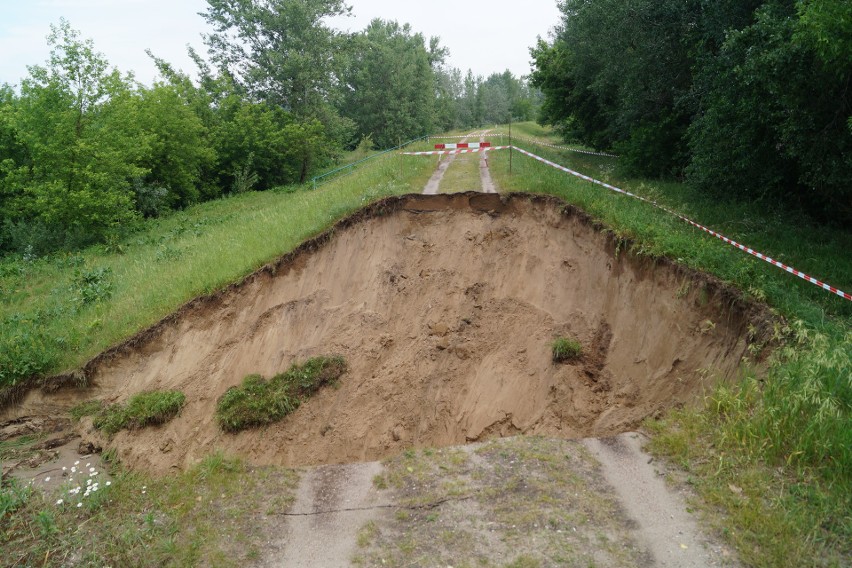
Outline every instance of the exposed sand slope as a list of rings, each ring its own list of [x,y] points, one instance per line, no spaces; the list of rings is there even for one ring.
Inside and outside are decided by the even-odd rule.
[[[125,464],[157,471],[188,465],[216,448],[246,456],[251,462],[299,465],[373,460],[411,446],[443,446],[522,432],[564,437],[608,436],[632,429],[645,417],[695,398],[710,382],[733,374],[745,350],[749,314],[730,290],[675,264],[618,254],[612,237],[599,231],[583,214],[551,198],[522,195],[457,194],[390,198],[339,224],[335,229],[214,297],[200,299],[132,341],[93,360],[85,370],[95,385],[87,394],[115,402],[149,389],[182,389],[188,401],[180,416],[164,427],[117,435],[114,441]],[[326,388],[284,421],[267,428],[233,435],[221,432],[213,419],[217,399],[250,372],[271,376],[310,356],[333,353],[345,355],[350,368],[337,389]],[[556,335],[572,335],[582,342],[585,356],[574,364],[552,364],[549,344]],[[47,404],[68,404],[71,396],[31,393],[17,411],[36,413]]]

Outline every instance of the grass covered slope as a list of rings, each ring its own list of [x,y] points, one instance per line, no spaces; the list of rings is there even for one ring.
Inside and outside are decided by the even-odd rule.
[[[348,176],[338,178],[313,191],[305,187],[244,194],[199,205],[166,217],[146,222],[143,228],[111,247],[93,247],[74,254],[64,254],[38,259],[11,257],[0,260],[0,392],[30,378],[52,374],[79,367],[88,359],[168,315],[189,299],[223,288],[333,224],[336,220],[374,200],[389,195],[419,192],[432,170],[432,161],[408,159],[389,153]]]
[[[635,254],[668,257],[731,282],[748,296],[765,301],[781,316],[775,330],[775,348],[769,356],[756,345],[750,361],[744,361],[741,382],[708,392],[703,408],[682,410],[647,426],[656,433],[651,447],[681,464],[708,504],[726,511],[730,520],[713,519],[737,546],[746,563],[761,566],[840,566],[852,562],[852,420],[852,303],[836,296],[739,251],[638,200],[616,194],[516,153],[510,176],[508,152],[493,153],[490,160],[494,175],[503,190],[549,193],[581,207],[608,226]],[[763,204],[708,199],[685,184],[622,178],[616,160],[543,147],[516,139],[515,144],[543,157],[658,202],[728,236],[849,292],[852,287],[852,232],[817,224],[800,215]],[[515,125],[514,135],[559,144],[547,131],[533,124]],[[762,360],[767,372],[757,373],[752,362]]]

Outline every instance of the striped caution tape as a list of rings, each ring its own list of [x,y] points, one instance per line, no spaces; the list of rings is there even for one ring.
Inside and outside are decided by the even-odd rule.
[[[441,140],[442,139],[452,139],[475,138],[499,137],[504,135],[500,134],[491,134],[485,133],[481,134],[477,134],[473,134],[461,135],[451,135],[433,136],[429,136],[429,139]]]
[[[678,213],[645,198],[590,177],[550,161],[517,147],[512,147],[523,154],[557,169],[565,172],[618,193],[629,196],[649,204],[656,208],[664,211],[713,236],[743,251],[804,280],[820,287],[829,292],[852,302],[852,295],[808,275],[751,248],[741,244]]]
[[[500,150],[507,149],[511,146],[499,146],[489,147],[485,147],[452,149],[446,150],[424,151],[420,152],[404,152],[400,155],[421,156],[439,155],[452,154],[458,154],[482,152],[493,150]]]
[[[620,157],[611,153],[596,152],[563,146],[554,145],[542,142],[534,139],[518,137],[518,139],[530,143],[537,145],[554,149],[562,150],[589,155],[616,158]]]

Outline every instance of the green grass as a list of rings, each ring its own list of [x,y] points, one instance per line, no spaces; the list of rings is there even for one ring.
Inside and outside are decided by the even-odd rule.
[[[123,429],[138,429],[153,425],[165,424],[178,414],[185,403],[185,395],[179,391],[150,391],[137,394],[131,397],[126,404],[116,404],[105,406],[97,401],[87,401],[71,409],[70,413],[73,418],[78,420],[84,416],[93,416],[93,426],[111,436]]]
[[[0,488],[0,547],[4,551],[1,563],[6,566],[130,566],[149,567],[218,566],[244,566],[255,560],[263,546],[281,536],[271,532],[268,517],[287,509],[294,499],[298,477],[293,471],[279,468],[256,468],[215,454],[183,473],[161,477],[152,477],[115,467],[93,479],[100,481],[99,490],[88,495],[70,493],[71,483],[51,493],[10,483]]]
[[[250,375],[244,378],[243,383],[239,386],[229,388],[218,401],[216,415],[216,419],[224,431],[235,432],[276,422],[297,409],[304,400],[317,392],[320,388],[337,380],[346,371],[346,363],[342,357],[332,357],[314,357],[301,364],[294,364],[285,372],[266,380],[259,375]]]
[[[467,191],[481,191],[482,187],[479,168],[479,153],[473,154],[457,154],[445,172],[440,184],[440,189],[441,193],[451,193]]]
[[[579,342],[573,339],[562,337],[558,337],[551,343],[552,359],[555,362],[559,362],[575,360],[581,356],[582,348]]]
[[[748,563],[757,566],[845,565],[852,556],[852,383],[852,304],[739,251],[646,204],[584,181],[515,153],[510,176],[508,152],[494,152],[491,157],[492,174],[504,190],[554,194],[590,213],[637,255],[672,258],[685,265],[712,273],[742,290],[746,297],[766,301],[781,318],[775,323],[772,353],[754,345],[739,382],[717,387],[699,408],[683,410],[659,421],[648,421],[648,428],[655,432],[652,449],[682,465],[708,505],[706,511],[711,518],[719,507],[728,514],[718,521],[721,529]],[[625,178],[620,173],[615,159],[560,151],[516,141],[516,145],[548,159],[656,201],[734,239],[848,291],[852,286],[852,233],[839,227],[826,227],[767,203],[746,203],[706,198],[686,184]],[[532,124],[514,125],[513,132],[556,143],[547,130]]]
[[[383,196],[421,191],[435,166],[429,161],[392,153],[370,161],[371,166],[312,190],[305,187],[246,194],[198,205],[164,218],[153,220],[112,247],[93,247],[74,254],[61,254],[37,260],[14,257],[0,258],[0,389],[26,380],[79,368],[85,361],[166,316],[192,298],[212,292],[235,281],[332,225],[338,219]],[[412,149],[427,149],[425,141]]]

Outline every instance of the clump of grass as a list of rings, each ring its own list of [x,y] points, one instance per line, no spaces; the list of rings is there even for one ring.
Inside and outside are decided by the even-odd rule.
[[[91,400],[80,403],[72,408],[71,407],[70,414],[73,420],[78,421],[84,417],[99,414],[104,408],[104,403],[99,400]]]
[[[340,377],[346,370],[345,360],[341,356],[321,357],[310,358],[303,364],[293,364],[286,372],[278,374],[268,380],[255,373],[244,378],[242,385],[230,388],[222,396],[217,404],[216,418],[223,430],[233,432],[264,425],[280,420],[298,408],[302,401],[315,393],[323,386],[331,383]]]
[[[179,391],[151,391],[134,395],[125,405],[117,404],[105,406],[101,401],[90,401],[82,403],[71,409],[71,416],[77,420],[85,416],[93,416],[93,425],[108,434],[112,435],[123,429],[138,429],[153,425],[166,423],[177,415],[185,403],[185,395]]]
[[[552,358],[554,362],[572,361],[578,359],[582,353],[582,348],[579,342],[573,339],[562,337],[557,337],[551,344]]]
[[[11,516],[16,510],[26,505],[32,493],[31,489],[28,485],[24,485],[12,476],[0,486],[0,521],[7,522],[6,518]]]

